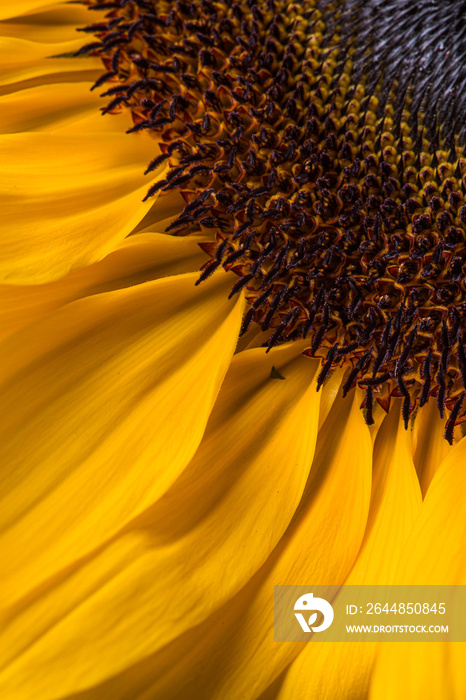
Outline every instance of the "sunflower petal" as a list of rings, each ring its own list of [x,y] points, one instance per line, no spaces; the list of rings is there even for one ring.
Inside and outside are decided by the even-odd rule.
[[[21,38],[0,36],[0,62],[2,69],[0,76],[0,86],[12,85],[39,77],[43,80],[47,75],[79,72],[93,70],[101,70],[101,63],[99,58],[89,56],[77,58],[72,57],[82,46],[84,42],[81,38],[70,41],[55,43],[42,43],[30,41]]]
[[[38,86],[14,92],[0,97],[0,130],[3,134],[27,131],[52,130],[62,129],[74,124],[83,117],[94,114],[96,126],[104,120],[100,114],[100,109],[105,103],[96,93],[91,91],[92,82],[70,82]],[[111,129],[107,120],[105,124],[108,131],[118,130],[115,121],[115,115],[112,115]]]
[[[153,142],[140,135],[130,136],[118,133],[62,134],[26,133],[0,136],[0,152],[3,165],[0,234],[2,241],[0,260],[3,282],[25,284],[48,282],[67,273],[71,269],[95,262],[107,254],[126,236],[152,205],[153,201],[141,203],[150,183],[143,174],[147,160],[147,147]],[[163,169],[153,175],[159,177]]]
[[[11,622],[6,648],[13,650],[15,638],[31,645],[5,673],[15,685],[15,698],[32,693],[35,698],[46,697],[51,679],[58,683],[65,694],[109,676],[143,657],[187,628],[200,622],[251,578],[276,545],[293,516],[305,486],[317,435],[319,395],[315,390],[316,363],[298,355],[294,346],[279,349],[265,359],[263,349],[236,356],[198,453],[172,491],[99,552],[50,585],[50,590],[41,591],[27,612]],[[81,465],[77,473],[79,480],[67,478],[66,490],[58,488],[50,495],[43,493],[41,504],[21,522],[22,537],[16,532],[13,541],[28,544],[31,530],[26,520],[40,522],[42,539],[29,542],[35,551],[33,568],[47,569],[58,560],[65,565],[71,546],[75,557],[82,556],[82,542],[89,538],[96,547],[102,520],[125,523],[130,493],[121,488],[109,494],[108,474],[95,477],[96,483],[105,480],[105,495],[99,492],[97,502],[83,504],[83,492],[75,488],[80,483],[88,489],[92,474]],[[133,471],[131,481],[138,479],[137,490],[140,501],[154,497],[146,492],[156,475],[154,464],[145,480]],[[23,550],[24,562],[17,585],[35,575]],[[276,382],[269,376],[274,361],[286,375],[286,382]],[[168,596],[180,601],[175,619],[164,607]],[[139,600],[120,620],[122,599]],[[68,505],[64,522],[56,520],[57,508],[66,498]],[[42,668],[38,677],[20,670],[23,663],[30,668]],[[88,625],[92,625],[95,651],[91,650]],[[191,390],[179,412],[187,413],[186,402],[193,401]],[[56,666],[49,658],[52,647],[57,651]],[[50,532],[47,555],[43,531]],[[93,456],[93,472],[98,471],[98,463]],[[7,680],[3,697],[11,693]],[[120,463],[131,464],[127,453]],[[175,455],[164,454],[169,465]],[[132,426],[136,432],[137,417],[133,415]],[[158,405],[158,416],[164,413],[163,406]],[[130,485],[127,478],[122,485],[128,490]],[[179,404],[181,396],[171,399]],[[170,439],[175,431],[166,432]]]
[[[48,8],[52,6],[56,6],[56,3],[48,2],[45,0],[15,0],[15,2],[2,4],[0,8],[0,20],[22,16],[32,12],[37,12]]]
[[[0,340],[6,337],[22,327],[39,319],[65,304],[83,297],[132,286],[162,277],[177,275],[198,270],[205,260],[205,255],[198,246],[199,237],[179,238],[163,234],[149,233],[130,237],[122,241],[115,250],[101,261],[70,274],[56,281],[41,285],[0,285]]]
[[[395,405],[383,422],[376,438],[374,458],[374,477],[369,518],[362,546],[352,570],[345,585],[362,585],[389,584],[393,582],[397,565],[413,523],[421,507],[421,494],[410,452],[409,439]],[[366,697],[377,647],[376,643],[354,643],[334,644],[316,641],[306,646],[305,650],[291,666],[278,697],[282,700],[304,697],[322,700],[347,700]],[[354,601],[358,606],[366,603],[363,591],[355,590]],[[333,603],[334,611],[338,615],[339,602],[338,597]],[[312,667],[312,673],[307,672]]]
[[[431,400],[417,413],[413,428],[413,440],[414,454],[413,458],[419,476],[422,492],[425,495],[433,477],[443,460],[451,450],[450,444],[444,439],[445,427],[445,421],[440,418],[436,401]]]
[[[365,536],[361,551],[351,573],[349,583],[356,585],[360,582],[364,584],[390,584],[394,582],[395,570],[408,536],[420,510],[422,498],[418,480],[411,454],[409,436],[403,425],[403,421],[397,406],[393,406],[379,429],[374,446],[374,466],[371,505]]]
[[[97,13],[91,14],[86,6],[76,3],[61,3],[53,4],[42,2],[40,6],[31,8],[27,14],[5,18],[0,13],[0,35],[21,37],[23,39],[45,43],[61,43],[67,40],[72,40],[78,38],[77,27],[88,25],[90,20],[97,21]]]
[[[262,568],[237,597],[204,624],[192,634],[181,637],[157,657],[151,659],[140,669],[149,687],[137,697],[141,699],[175,697],[207,697],[211,700],[246,697],[257,698],[280,674],[302,649],[300,644],[276,644],[273,640],[273,586],[279,584],[304,584],[308,583],[339,584],[346,578],[360,546],[368,514],[371,476],[371,440],[359,408],[361,397],[357,391],[355,402],[336,400],[319,434],[315,458],[311,467],[310,478],[295,517],[280,542]],[[149,686],[149,674],[153,682]]]
[[[403,553],[396,581],[407,585],[445,585],[466,584],[466,562],[463,554],[466,537],[466,474],[464,467],[466,456],[466,440],[463,439],[450,451],[433,478],[428,490],[418,518]],[[466,675],[464,665],[464,644],[456,643],[451,644],[430,642],[410,644],[387,643],[383,645],[375,667],[370,696],[371,700],[394,700],[399,697],[399,685],[396,680],[402,670],[403,685],[410,700],[437,700],[441,698],[460,700],[466,696]]]
[[[2,404],[6,416],[1,425],[2,507],[3,554],[8,550],[8,569],[2,580],[2,602],[16,599],[105,540],[160,497],[184,469],[198,445],[235,346],[243,304],[224,301],[231,282],[225,273],[198,290],[194,288],[195,275],[185,275],[80,300],[17,334],[1,346]]]

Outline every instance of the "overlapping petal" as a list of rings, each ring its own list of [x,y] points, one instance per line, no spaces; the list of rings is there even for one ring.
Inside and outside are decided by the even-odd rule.
[[[79,3],[48,3],[43,1],[39,3],[5,3],[0,10],[0,36],[20,37],[25,40],[43,43],[58,43],[79,38],[76,28],[86,26],[90,20],[97,20],[99,15],[95,12],[91,15],[87,7]],[[6,16],[8,12],[7,4],[12,15]],[[29,9],[24,12],[25,7]]]
[[[2,67],[2,71],[0,75],[0,86],[7,88],[39,78],[42,83],[47,81],[43,76],[48,76],[79,73],[86,71],[98,71],[101,66],[99,59],[87,56],[77,59],[72,57],[83,45],[82,37],[65,42],[53,43],[37,42],[15,37],[2,36],[0,27],[0,60]]]
[[[121,117],[117,118],[113,114],[111,119],[100,116],[99,111],[102,106],[102,101],[96,92],[91,91],[92,83],[77,81],[47,84],[16,91],[0,97],[0,130],[2,134],[36,131],[53,131],[62,130],[67,127],[72,128],[79,136],[79,131],[76,127],[77,123],[87,117],[92,116],[92,128],[86,128],[87,132],[99,130],[103,127],[108,131],[112,132],[117,131]],[[125,131],[131,124],[129,117],[123,117],[121,132]]]
[[[31,325],[8,340],[1,346],[3,423],[1,444],[2,484],[2,551],[8,553],[2,588],[2,605],[17,600],[91,551],[160,497],[181,473],[200,442],[204,428],[235,347],[243,304],[225,301],[229,281],[224,274],[194,294],[195,275],[184,275],[83,299],[49,316],[39,325]]]
[[[400,419],[398,407],[394,406],[383,422],[376,439],[374,453],[374,474],[371,499],[371,506],[364,538],[360,551],[345,585],[361,586],[393,583],[402,550],[411,531],[412,525],[421,507],[421,494],[411,454],[409,439]],[[292,665],[278,696],[280,700],[303,698],[326,700],[349,700],[366,697],[377,648],[375,642],[335,644],[313,641]],[[366,599],[363,588],[355,589],[354,598],[355,604],[365,605]],[[332,604],[336,614],[344,615],[338,597]]]
[[[16,2],[2,4],[0,11],[0,18],[1,20],[26,16],[31,13],[34,13],[46,10],[52,7],[57,7],[57,3],[44,0],[16,0]],[[59,4],[63,6],[63,2]]]
[[[443,461],[451,451],[451,447],[444,438],[445,427],[439,417],[436,402],[432,400],[418,412],[412,431],[412,438],[413,442],[412,449],[414,462],[416,466],[423,495],[425,495],[433,477]],[[457,429],[457,434],[461,432]],[[461,437],[460,433],[457,439]]]
[[[343,582],[350,570],[361,543],[368,513],[371,476],[371,450],[369,434],[358,407],[359,395],[353,403],[336,400],[319,434],[315,457],[311,468],[310,477],[296,514],[285,534],[263,567],[239,595],[194,633],[178,640],[157,659],[150,660],[159,664],[151,686],[135,697],[145,700],[158,698],[206,697],[218,700],[228,697],[258,698],[280,674],[302,649],[302,645],[291,643],[275,644],[273,637],[273,607],[274,585],[316,582],[334,585]],[[140,671],[148,673],[149,669],[144,666]]]
[[[19,667],[33,668],[40,658],[51,679],[64,674],[60,684],[63,694],[100,681],[157,649],[205,618],[248,581],[277,544],[295,513],[311,466],[317,432],[319,395],[312,380],[317,363],[296,356],[295,347],[280,349],[265,363],[263,349],[236,355],[200,449],[182,477],[158,504],[123,529],[124,523],[134,512],[129,503],[135,496],[124,490],[137,479],[134,449],[137,434],[120,463],[133,464],[130,477],[114,491],[109,486],[110,475],[96,474],[95,481],[106,484],[85,507],[75,483],[89,484],[91,467],[98,471],[98,455],[91,456],[89,471],[82,465],[75,476],[48,496],[42,491],[42,501],[29,516],[54,538],[48,544],[49,552],[33,562],[43,575],[44,562],[65,564],[71,550],[76,558],[83,549],[83,536],[91,530],[94,549],[105,522],[105,535],[120,521],[123,533],[83,561],[73,563],[42,591],[32,592],[30,605],[24,603],[11,620],[6,636],[11,650],[16,632],[25,647],[24,624],[28,621],[30,646],[5,673],[5,684],[10,675],[18,698],[34,690],[36,697],[47,697],[38,674],[22,674]],[[175,455],[159,455],[161,434],[175,442],[172,449],[185,453],[187,438],[181,430],[159,424],[163,406],[157,405],[158,424],[152,431],[150,448],[165,464],[173,462]],[[137,496],[141,504],[153,500],[157,470],[154,458],[142,461],[146,474],[138,474]],[[57,522],[46,518],[55,509],[50,499],[62,502],[66,492],[69,505],[58,544],[56,537]],[[180,386],[187,396],[174,395],[178,419],[193,420],[186,406],[199,386]],[[31,586],[31,572],[23,550],[19,585],[27,580]],[[286,379],[284,385],[270,377],[272,362],[279,362]],[[122,600],[139,600],[137,605],[120,620]],[[27,513],[12,540],[18,543],[20,528],[27,540]],[[178,599],[175,616],[165,606],[170,595]],[[90,653],[88,624],[92,624],[95,653]],[[56,663],[49,657],[52,647],[57,651]],[[178,384],[176,375],[170,377],[172,390]],[[83,656],[76,656],[76,646],[83,646]],[[42,469],[37,479],[45,480]],[[121,451],[121,439],[114,448]],[[138,422],[133,409],[132,423]],[[42,534],[41,551],[46,544]],[[83,677],[78,684],[75,673]]]
[[[187,273],[198,270],[205,260],[205,255],[198,246],[198,241],[204,237],[177,238],[167,235],[152,232],[130,237],[122,241],[115,250],[99,262],[83,268],[56,281],[41,285],[0,285],[0,339],[4,338],[20,328],[29,324],[72,301],[81,298],[139,284],[162,277]]]
[[[121,133],[40,133],[4,134],[0,139],[0,154],[4,168],[1,178],[2,193],[0,199],[2,207],[0,269],[3,282],[22,284],[44,283],[62,276],[71,270],[94,262],[104,257],[127,235],[153,204],[142,200],[149,184],[143,174],[151,141],[142,135],[129,136]],[[156,179],[162,172],[161,168],[153,173]]]
[[[464,543],[466,539],[466,502],[464,496],[466,489],[466,473],[464,467],[466,456],[466,443],[463,439],[449,453],[440,466],[432,481],[409,540],[402,553],[397,579],[400,584],[433,585],[457,585],[466,583],[466,561],[464,557]],[[466,695],[466,676],[464,664],[464,643],[426,642],[413,644],[385,643],[377,660],[370,695],[371,700],[394,700],[399,697],[399,679],[401,674],[407,697],[413,700],[435,700],[442,698],[461,700]],[[449,607],[454,606],[454,601],[450,601]]]

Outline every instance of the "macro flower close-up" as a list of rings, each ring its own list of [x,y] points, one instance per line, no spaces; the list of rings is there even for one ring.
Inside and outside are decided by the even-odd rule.
[[[466,692],[464,645],[457,641],[326,641],[315,630],[309,644],[274,638],[274,586],[327,586],[336,617],[343,607],[343,588],[354,587],[356,604],[365,605],[364,590],[375,587],[443,587],[451,593],[466,584],[466,96],[466,4],[461,0],[114,0],[20,0],[0,6],[0,126],[1,176],[0,322],[1,608],[0,696],[1,700],[464,700]]]

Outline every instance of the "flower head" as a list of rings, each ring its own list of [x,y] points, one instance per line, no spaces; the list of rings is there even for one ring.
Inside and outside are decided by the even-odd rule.
[[[118,0],[85,5],[20,0],[17,7],[0,11],[6,70],[2,79],[1,146],[7,173],[2,256],[0,372],[3,418],[0,427],[2,498],[0,525],[5,566],[2,578],[4,637],[0,690],[6,700],[104,700],[353,698],[398,699],[401,666],[409,698],[462,698],[466,686],[457,644],[278,644],[273,642],[273,587],[277,584],[451,584],[465,582],[462,548],[466,531],[462,430],[466,366],[463,268],[465,252],[464,153],[464,13],[461,3],[344,0],[336,2]],[[78,26],[89,38],[74,38]]]

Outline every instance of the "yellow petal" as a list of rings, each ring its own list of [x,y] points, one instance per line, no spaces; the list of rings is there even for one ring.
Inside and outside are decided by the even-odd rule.
[[[181,274],[198,270],[207,258],[198,245],[201,238],[194,236],[183,238],[154,233],[147,233],[129,237],[122,241],[115,250],[101,261],[72,273],[56,281],[41,285],[0,285],[0,340],[58,308],[79,298],[139,284],[162,277]]]
[[[374,462],[374,474],[371,501],[371,507],[363,543],[353,568],[345,584],[360,586],[392,583],[403,549],[421,505],[421,493],[410,451],[409,438],[399,417],[399,407],[394,405],[379,429],[375,443]],[[376,643],[344,643],[334,644],[317,641],[307,645],[303,652],[291,666],[278,697],[282,700],[305,698],[320,700],[348,700],[366,697],[377,647]],[[354,601],[358,606],[367,604],[363,591],[355,590]],[[336,614],[345,615],[344,611],[338,609],[344,605],[338,598],[332,603]]]
[[[371,435],[373,444],[374,444],[379,430],[381,426],[387,415],[385,410],[376,402],[373,409],[373,424],[369,426],[370,433]]]
[[[378,432],[374,447],[374,469],[370,511],[363,545],[350,577],[352,585],[356,585],[360,582],[364,584],[391,584],[394,580],[395,570],[412,527],[421,507],[421,492],[410,449],[409,435],[403,426],[398,405],[393,405],[389,413],[385,418]]]
[[[280,348],[265,358],[264,348],[235,356],[201,445],[189,467],[167,495],[87,561],[75,563],[73,574],[64,572],[57,581],[50,581],[50,590],[37,591],[36,600],[11,621],[5,646],[12,651],[19,640],[26,650],[6,672],[9,679],[2,697],[25,697],[46,698],[52,681],[66,694],[110,676],[153,651],[201,621],[249,580],[274,548],[294,515],[305,485],[313,455],[317,433],[319,396],[315,389],[316,363],[296,354],[296,346]],[[65,492],[43,496],[43,504],[30,516],[40,534],[31,542],[32,552],[20,554],[24,561],[17,584],[31,580],[31,571],[60,563],[65,566],[71,548],[75,558],[83,555],[81,539],[97,546],[102,516],[107,521],[117,518],[110,505],[128,512],[130,482],[109,496],[108,474],[94,477],[95,483],[105,480],[105,505],[101,492],[91,508],[83,505],[83,493],[69,482]],[[141,497],[155,478],[155,466],[146,461],[147,477],[135,473],[127,452],[125,461]],[[160,425],[165,407],[158,405],[158,430],[174,442],[175,429]],[[82,465],[78,474],[83,487],[93,492],[89,472]],[[187,423],[193,417],[185,415],[192,390],[177,409]],[[31,527],[22,526],[23,538],[17,534],[12,541],[26,545]],[[276,380],[270,377],[272,365],[278,365],[286,380]],[[176,616],[165,605],[170,597],[178,600]],[[135,602],[121,619],[123,600]],[[164,454],[169,466],[175,455]],[[56,650],[55,663],[50,657],[51,648]],[[94,473],[100,470],[93,456]],[[41,663],[37,677],[32,669]],[[133,431],[137,425],[137,416],[133,415]],[[177,430],[181,450],[181,425]],[[29,669],[28,674],[21,671],[24,663]],[[50,530],[46,543],[43,530]],[[179,404],[181,396],[172,397]]]
[[[445,419],[440,418],[436,400],[431,399],[422,409],[418,411],[414,422],[413,431],[414,460],[419,477],[423,495],[425,495],[433,477],[443,460],[452,448],[444,437],[445,429]]]
[[[0,269],[3,282],[25,284],[48,282],[65,274],[71,269],[95,262],[105,256],[126,236],[152,205],[154,200],[142,202],[150,182],[143,174],[147,160],[147,154],[153,142],[149,137],[117,133],[63,134],[27,133],[0,136],[0,152],[3,166],[1,203],[2,207]],[[160,169],[153,176],[158,178],[164,170]]]
[[[2,69],[0,76],[0,86],[15,84],[38,77],[42,79],[47,75],[79,72],[93,70],[102,70],[102,64],[99,58],[88,56],[72,57],[84,44],[82,37],[69,41],[57,43],[41,43],[15,37],[0,37],[0,62]]]
[[[466,539],[466,472],[464,468],[466,456],[466,442],[464,438],[450,451],[433,478],[409,540],[404,550],[396,581],[401,584],[452,585],[466,583],[466,561],[464,557],[464,543]],[[393,700],[399,698],[399,685],[396,681],[401,669],[403,674],[403,685],[410,700],[437,700],[441,698],[460,700],[466,696],[466,676],[464,664],[464,644],[458,643],[453,644],[431,642],[406,644],[384,643],[376,664],[370,696],[374,700]]]
[[[9,18],[18,17],[33,12],[37,12],[48,8],[51,6],[56,6],[56,3],[47,2],[47,0],[15,0],[15,2],[2,4],[0,8],[0,18],[1,20]]]
[[[61,42],[82,37],[82,44],[86,44],[86,34],[77,34],[76,28],[85,26],[98,20],[98,13],[90,12],[84,5],[76,3],[61,3],[51,6],[49,2],[47,7],[33,7],[31,12],[21,16],[16,16],[5,19],[0,15],[3,20],[0,25],[0,36],[14,36],[33,41],[48,43]],[[40,5],[47,5],[43,1]]]
[[[337,368],[330,375],[320,390],[321,394],[321,400],[319,420],[319,429],[323,426],[340,391],[344,375],[344,370]]]
[[[360,546],[368,513],[371,476],[371,440],[359,407],[361,395],[355,391],[357,398],[352,405],[351,398],[342,402],[341,393],[319,433],[315,458],[311,468],[310,478],[296,515],[282,539],[263,567],[238,596],[196,631],[196,644],[193,635],[182,637],[162,654],[152,660],[152,685],[137,697],[141,699],[175,697],[195,697],[222,700],[226,698],[258,698],[302,649],[300,644],[273,643],[273,585],[317,583],[335,585],[342,583],[348,574]],[[148,662],[141,670],[149,675]],[[192,651],[186,649],[190,642]]]
[[[108,131],[118,131],[114,114],[112,125],[100,115],[100,110],[106,103],[95,91],[91,92],[92,82],[73,82],[47,85],[42,85],[14,92],[0,97],[0,133],[16,133],[24,131],[54,131],[74,125],[80,120],[89,115],[94,115],[94,121],[93,128],[87,131],[94,131],[100,122],[105,122]],[[128,119],[126,129],[131,125]]]
[[[236,343],[243,304],[225,301],[231,281],[224,273],[200,288],[193,287],[197,275],[183,275],[96,296],[76,302],[21,332],[1,346],[2,404],[5,417],[1,425],[2,503],[0,508],[3,537],[2,553],[8,552],[8,569],[2,578],[2,604],[19,598],[41,582],[96,547],[160,497],[184,469],[198,445]]]
[[[466,573],[466,560],[462,557],[458,556],[466,539],[466,503],[464,496],[466,485],[466,473],[464,466],[466,459],[466,440],[462,439],[457,445],[450,449],[447,456],[442,462],[429,487],[417,521],[403,554],[398,577],[400,583],[413,584],[458,584],[463,580]]]
[[[140,233],[146,231],[153,231],[164,232],[172,221],[177,218],[186,205],[185,201],[179,192],[173,190],[166,192],[161,192],[157,200],[157,207],[153,207],[139,223],[135,228],[133,233]],[[207,232],[203,232],[204,240],[207,241],[217,240],[212,230],[210,234]],[[109,117],[114,119],[114,114]]]

